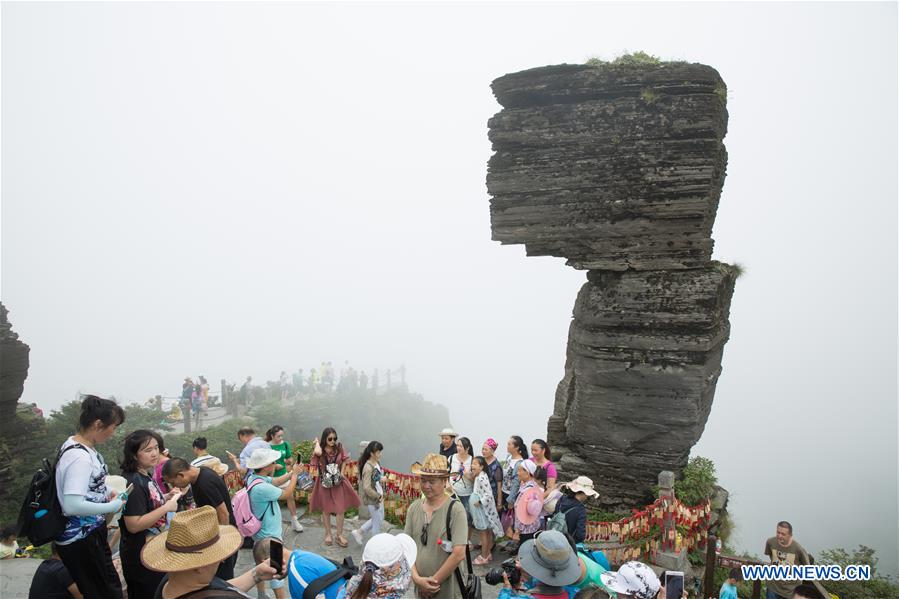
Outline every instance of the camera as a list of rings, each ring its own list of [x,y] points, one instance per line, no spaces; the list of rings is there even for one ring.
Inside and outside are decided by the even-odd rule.
[[[515,557],[503,561],[500,566],[489,570],[485,576],[485,583],[492,585],[499,585],[504,584],[503,573],[506,573],[512,586],[515,587],[520,583],[521,576],[521,572],[516,566]]]

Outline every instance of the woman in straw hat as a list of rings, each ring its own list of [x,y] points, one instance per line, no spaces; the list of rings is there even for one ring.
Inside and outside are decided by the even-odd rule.
[[[210,506],[204,506],[196,509],[177,513],[173,519],[169,530],[149,540],[144,547],[141,556],[144,566],[153,571],[166,574],[155,594],[155,599],[175,599],[206,590],[202,597],[248,597],[244,592],[253,588],[257,583],[285,575],[275,571],[268,561],[228,581],[224,581],[214,576],[219,563],[235,553],[242,544],[241,535],[234,526],[219,524],[215,509]]]

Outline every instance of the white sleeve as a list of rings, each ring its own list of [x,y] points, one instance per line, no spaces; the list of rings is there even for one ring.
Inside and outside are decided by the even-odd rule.
[[[76,449],[68,452],[62,459],[69,462],[63,466],[62,496],[77,495],[86,496],[92,473],[91,458],[87,453],[81,450]],[[73,456],[67,460],[64,459],[70,455]]]

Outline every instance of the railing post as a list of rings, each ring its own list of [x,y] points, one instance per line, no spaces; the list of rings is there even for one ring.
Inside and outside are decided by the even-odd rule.
[[[182,411],[184,420],[184,433],[191,433],[191,420],[192,404],[188,400],[186,408],[182,407]],[[179,404],[182,402],[179,398]]]
[[[761,582],[762,581],[758,580],[753,581],[753,585],[751,599],[761,599]]]
[[[658,477],[659,493],[659,497],[662,501],[663,512],[662,533],[662,550],[671,551],[675,550],[675,539],[676,531],[674,514],[669,508],[673,503],[675,498],[674,491],[674,473],[670,471],[661,471]]]
[[[708,535],[706,552],[705,567],[702,596],[706,599],[716,597],[717,593],[714,587],[715,575],[715,571],[717,564],[717,558],[716,547],[717,539],[715,535]]]

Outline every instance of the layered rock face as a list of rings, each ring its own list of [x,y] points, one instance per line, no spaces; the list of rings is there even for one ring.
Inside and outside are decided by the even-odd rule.
[[[0,302],[0,432],[5,432],[6,427],[14,423],[17,403],[22,394],[29,367],[29,346],[19,340],[18,335],[14,332],[8,319],[8,309]]]
[[[548,440],[565,479],[582,473],[597,481],[603,505],[612,508],[637,506],[648,498],[660,470],[681,471],[708,418],[721,365],[722,350],[729,334],[728,313],[737,269],[711,260],[711,232],[725,174],[726,152],[722,141],[726,131],[725,85],[714,68],[696,64],[664,63],[656,65],[559,65],[510,74],[493,81],[493,91],[504,109],[488,122],[494,151],[488,172],[493,238],[503,243],[524,243],[528,254],[566,257],[569,265],[589,272],[576,301],[569,335],[565,375],[558,388],[553,415],[549,419]]]

